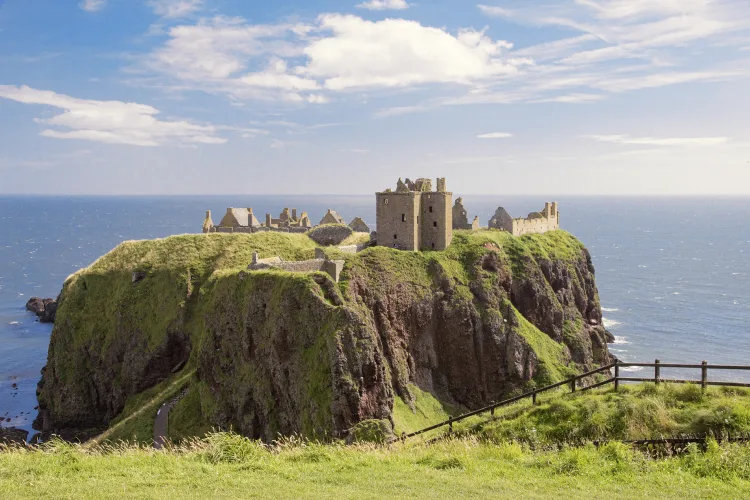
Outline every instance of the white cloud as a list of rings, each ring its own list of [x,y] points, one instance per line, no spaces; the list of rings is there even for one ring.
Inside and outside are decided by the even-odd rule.
[[[411,6],[404,0],[371,0],[357,5],[357,7],[372,10],[401,10],[409,8]]]
[[[78,7],[88,12],[95,12],[101,10],[106,4],[106,0],[82,0]]]
[[[692,137],[664,138],[642,137],[631,137],[627,135],[584,135],[583,138],[595,140],[595,141],[612,143],[624,145],[642,145],[666,147],[675,146],[712,146],[723,145],[731,140],[727,137]]]
[[[494,41],[483,32],[470,29],[460,30],[456,36],[442,29],[422,26],[419,22],[400,19],[390,19],[374,22],[350,15],[330,14],[319,17],[319,29],[323,32],[332,34],[313,41],[303,51],[310,61],[303,67],[297,68],[300,73],[311,77],[323,79],[326,88],[335,91],[366,87],[396,87],[430,83],[451,83],[468,84],[475,80],[516,72],[516,66],[508,63],[504,53],[513,45],[505,41]]]
[[[203,0],[149,0],[149,4],[157,15],[167,18],[178,18],[187,16],[201,9],[203,5]]]
[[[494,133],[489,133],[478,135],[477,138],[484,139],[490,139],[509,138],[513,137],[513,134],[509,133],[501,132],[496,132]]]
[[[695,82],[711,82],[737,80],[748,76],[747,61],[729,61],[714,55],[703,57],[699,55],[715,47],[743,47],[748,43],[740,34],[750,29],[746,0],[549,0],[542,2],[506,0],[501,7],[481,4],[477,6],[485,15],[504,18],[511,22],[535,26],[552,26],[580,34],[510,51],[509,57],[528,57],[534,60],[534,66],[520,67],[518,74],[506,79],[493,81],[479,93],[471,93],[462,97],[446,99],[446,104],[536,102],[589,103],[604,99],[609,94]],[[633,59],[644,61],[636,65],[632,64]]]
[[[601,101],[605,96],[601,94],[572,93],[574,94],[563,95],[532,101],[535,102],[544,103],[549,102],[566,103],[570,104],[575,103],[591,103]]]
[[[421,102],[378,110],[376,118],[426,110],[437,106],[479,103],[595,103],[612,94],[693,82],[710,82],[739,79],[749,74],[738,61],[720,61],[712,57],[694,57],[695,46],[723,45],[741,48],[748,42],[737,34],[750,23],[742,13],[741,0],[551,0],[544,3],[509,0],[500,7],[478,5],[485,14],[504,17],[517,23],[560,27],[581,32],[560,39],[514,50],[512,43],[491,36],[487,28],[480,31],[469,28],[453,31],[395,17],[372,22],[355,15],[323,14],[311,23],[251,24],[244,19],[219,16],[169,28],[167,41],[147,56],[146,67],[159,74],[158,85],[178,91],[197,90],[228,96],[234,104],[258,99],[285,102],[296,106],[330,103],[338,92],[418,88],[440,93]]]
[[[200,20],[197,24],[176,26],[169,29],[167,42],[149,55],[146,62],[148,68],[174,80],[169,86],[177,88],[192,88],[231,96],[235,100],[270,99],[321,104],[331,101],[331,93],[353,89],[403,87],[425,84],[450,83],[468,85],[480,80],[503,77],[532,62],[524,57],[507,58],[507,52],[513,45],[503,40],[493,40],[483,31],[464,29],[454,33],[401,19],[390,19],[374,22],[352,15],[328,14],[319,17],[313,25],[303,24],[253,25],[240,18],[217,17]]]
[[[156,119],[159,110],[147,105],[117,101],[103,101],[79,99],[49,91],[39,90],[24,86],[19,87],[4,85],[0,85],[0,97],[27,104],[48,105],[65,111],[46,119],[37,119],[36,122],[55,128],[48,128],[41,131],[42,136],[61,139],[76,139],[115,144],[124,144],[142,146],[156,146],[172,142],[184,144],[188,143],[221,144],[227,140],[216,135],[216,127],[208,125],[198,125],[183,121],[169,121]]]
[[[319,104],[324,104],[328,103],[332,100],[331,99],[321,94],[312,94],[307,97],[307,101],[310,103]]]

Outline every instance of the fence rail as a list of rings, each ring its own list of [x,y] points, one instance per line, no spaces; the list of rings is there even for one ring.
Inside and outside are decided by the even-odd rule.
[[[403,433],[399,438],[403,440],[413,437],[447,426],[450,433],[453,429],[453,424],[468,418],[489,412],[493,417],[495,409],[512,404],[530,397],[534,405],[539,394],[568,385],[572,392],[589,390],[610,384],[614,384],[614,390],[618,391],[620,382],[653,382],[657,385],[661,383],[700,384],[704,390],[709,386],[750,387],[750,383],[715,381],[708,381],[708,370],[750,370],[750,366],[742,365],[709,365],[706,360],[699,364],[661,363],[659,359],[651,363],[626,363],[616,360],[615,362],[570,378],[566,380],[521,394],[454,417],[452,415],[449,419],[410,433]],[[662,368],[701,369],[701,380],[672,379],[663,378],[660,373]],[[631,367],[654,368],[654,374],[653,378],[643,377],[620,377],[620,369]],[[605,380],[582,387],[577,387],[577,383],[581,380],[604,372],[611,373],[610,370],[614,370],[614,375]]]

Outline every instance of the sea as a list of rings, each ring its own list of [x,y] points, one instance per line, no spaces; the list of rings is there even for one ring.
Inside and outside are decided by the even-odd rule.
[[[668,197],[558,197],[561,227],[575,235],[588,247],[593,258],[605,325],[616,337],[609,349],[622,361],[692,363],[750,364],[750,198]],[[329,207],[336,210],[348,221],[358,215],[374,227],[375,215],[374,196],[309,196],[231,195],[223,196],[110,197],[0,196],[0,424],[30,431],[37,407],[35,388],[46,359],[52,325],[39,323],[23,306],[31,296],[56,297],[68,275],[89,264],[124,240],[150,239],[200,231],[206,209],[211,211],[217,224],[229,206],[253,208],[256,214],[279,213],[285,206],[308,212],[315,223]],[[484,225],[500,204],[516,217],[541,209],[547,198],[542,196],[466,195],[463,200],[471,218],[477,214]],[[708,377],[750,382],[750,372],[711,372]],[[662,368],[662,377],[699,378],[698,372]],[[648,367],[642,376],[651,375]]]

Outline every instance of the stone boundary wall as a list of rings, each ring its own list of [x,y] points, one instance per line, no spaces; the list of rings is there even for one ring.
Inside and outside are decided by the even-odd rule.
[[[223,227],[213,226],[209,232],[210,233],[243,233],[250,234],[260,232],[268,232],[270,231],[275,232],[298,233],[307,233],[311,228],[300,227],[278,228],[273,227],[269,228],[264,226],[262,227]]]
[[[556,218],[546,218],[528,219],[520,218],[518,219],[513,219],[512,232],[514,236],[520,236],[526,234],[531,234],[542,233],[558,229],[559,225]]]
[[[249,270],[259,270],[278,269],[290,272],[295,272],[306,273],[322,271],[330,275],[336,283],[338,282],[345,263],[343,260],[330,260],[326,258],[323,250],[316,247],[315,254],[316,258],[303,261],[283,261],[279,256],[263,259],[258,259],[257,253],[253,253],[253,261],[248,267]]]
[[[300,261],[284,261],[279,263],[273,264],[273,266],[282,270],[293,272],[314,272],[323,270],[324,259],[310,259],[312,260]]]

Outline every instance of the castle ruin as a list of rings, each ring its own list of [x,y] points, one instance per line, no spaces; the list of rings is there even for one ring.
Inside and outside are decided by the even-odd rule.
[[[503,207],[498,207],[495,213],[488,223],[488,229],[494,229],[510,232],[514,236],[521,236],[527,234],[542,233],[559,229],[559,214],[556,202],[546,202],[542,212],[531,212],[527,218],[512,218]]]
[[[270,213],[265,215],[264,223],[260,223],[254,214],[252,208],[233,208],[229,207],[218,226],[213,223],[210,210],[206,212],[206,217],[202,226],[203,233],[236,233],[252,233],[264,231],[305,232],[313,227],[307,212],[302,212],[298,218],[297,208],[284,208],[278,218],[273,218]]]
[[[379,245],[405,250],[443,250],[450,245],[453,233],[452,212],[452,193],[446,191],[445,178],[437,178],[437,189],[433,191],[431,180],[420,178],[413,182],[407,178],[405,182],[399,178],[396,191],[388,189],[383,192],[376,193],[376,221]]]
[[[479,218],[476,215],[471,224],[468,221],[467,212],[463,205],[463,198],[458,197],[452,210],[452,225],[453,229],[458,229],[477,230],[481,228]]]

